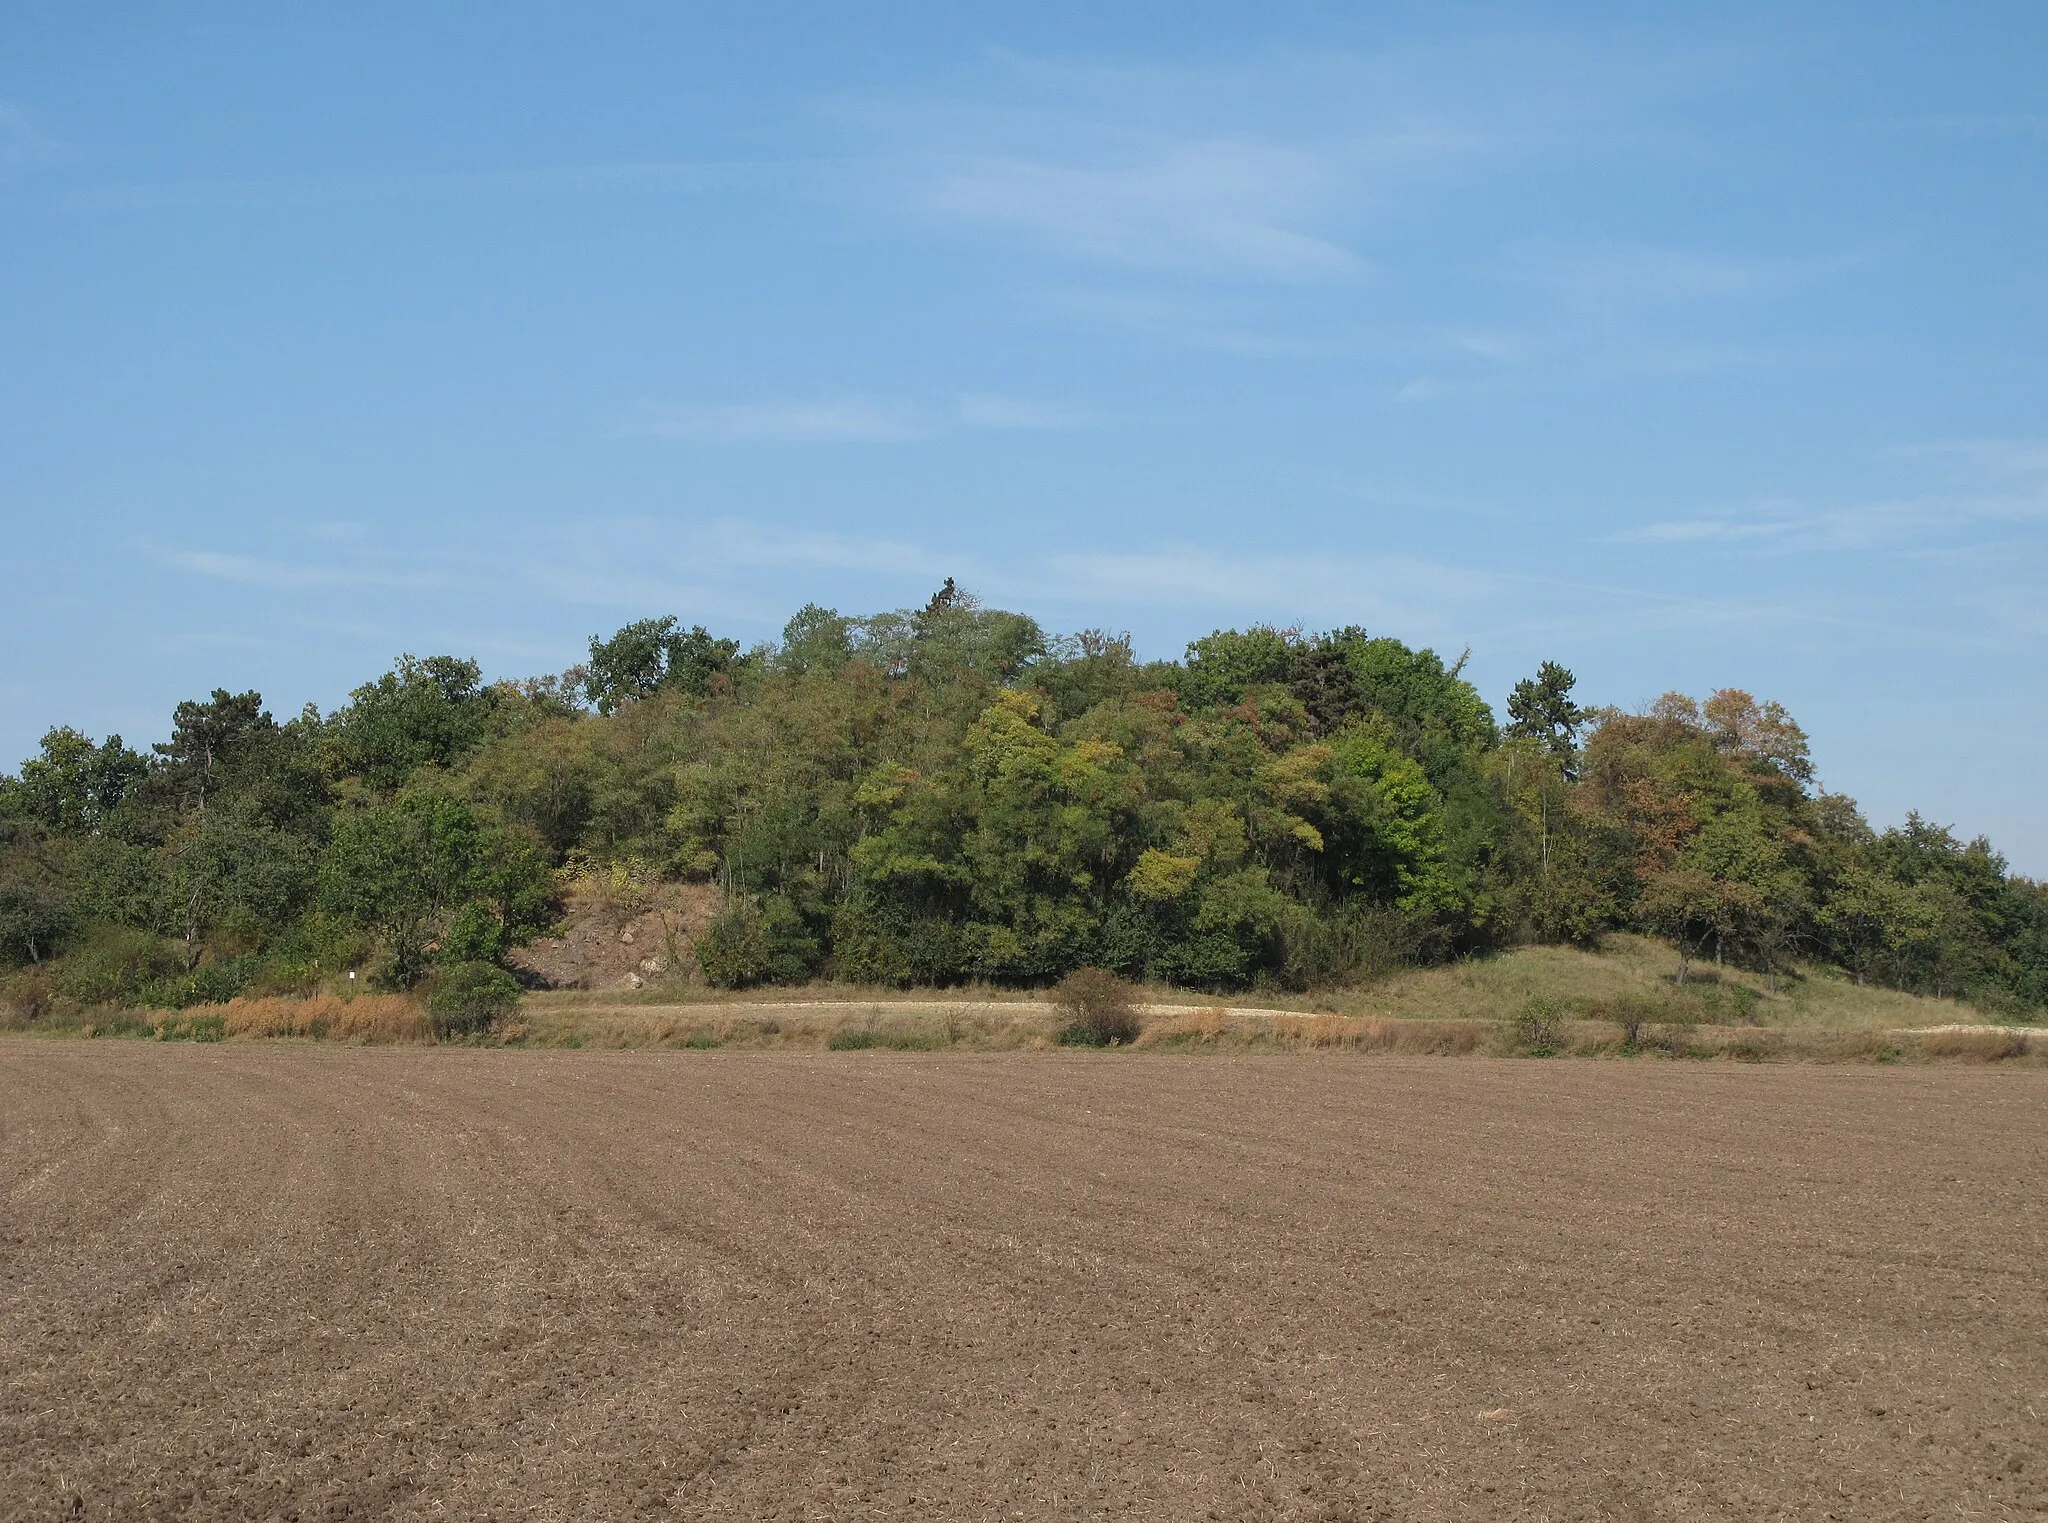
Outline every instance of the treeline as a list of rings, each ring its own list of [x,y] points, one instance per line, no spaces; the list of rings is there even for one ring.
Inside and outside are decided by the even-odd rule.
[[[1730,961],[1777,976],[1802,960],[1902,989],[1963,996],[2015,1014],[2048,1004],[2048,887],[2008,874],[1996,852],[1919,819],[1874,832],[1850,800],[1817,789],[1805,737],[1784,710],[1738,691],[1667,697],[1645,715],[1579,706],[1570,672],[1548,662],[1509,695],[1503,725],[1454,662],[1363,631],[1224,630],[1192,643],[1181,662],[1140,662],[1125,636],[1050,637],[1027,616],[982,607],[948,583],[925,607],[858,619],[807,606],[774,643],[751,650],[664,618],[592,639],[589,662],[560,677],[486,685],[470,660],[405,657],[334,712],[276,721],[253,692],[178,704],[168,739],[143,751],[58,728],[0,789],[0,948],[16,998],[166,1004],[331,987],[350,968],[380,987],[509,988],[505,953],[555,922],[565,884],[581,871],[717,882],[725,906],[697,949],[711,983],[1046,984],[1083,965],[1202,989],[1320,986],[1528,941],[1590,941],[1617,927],[1664,935],[1688,958]]]

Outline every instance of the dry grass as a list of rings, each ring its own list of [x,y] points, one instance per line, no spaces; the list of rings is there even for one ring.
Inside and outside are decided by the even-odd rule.
[[[664,1007],[633,1004],[596,1005],[530,997],[500,1033],[507,1042],[544,1047],[825,1049],[836,1048],[1012,1050],[1052,1044],[1060,1022],[1042,1002],[1018,1000],[999,1004],[953,1000],[731,1002],[727,1004],[687,1004]]]
[[[1526,948],[1491,959],[1398,974],[1368,988],[1294,997],[1259,992],[1238,1002],[1191,1002],[1171,991],[1140,992],[1141,1030],[1130,1046],[1155,1053],[1256,1051],[1847,1062],[2048,1063],[2048,1033],[1992,1026],[1968,1006],[1868,988],[1811,972],[1771,992],[1758,975],[1700,965],[1681,987],[1672,950],[1650,939],[1616,935],[1600,953],[1557,947]],[[799,990],[764,989],[740,995],[678,990],[566,991],[529,995],[492,1036],[503,1044],[541,1047],[952,1050],[999,1051],[1053,1046],[1070,1018],[1053,1001],[1025,990],[891,991],[819,985]],[[178,1013],[132,1012],[73,1029],[74,1033],[196,1039],[294,1037],[365,1042],[431,1042],[432,1025],[423,1007],[401,996],[242,999]],[[1555,1028],[1536,1049],[1514,1019],[1534,1002],[1555,1015]]]
[[[425,1008],[407,997],[395,995],[365,995],[347,999],[333,996],[238,998],[218,1007],[194,1007],[215,1010],[222,1016],[226,1033],[232,1037],[269,1037],[292,1036],[368,1042],[411,1042],[432,1040],[433,1028]]]

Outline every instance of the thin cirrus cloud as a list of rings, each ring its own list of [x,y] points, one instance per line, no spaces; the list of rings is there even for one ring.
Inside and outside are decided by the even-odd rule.
[[[959,401],[957,415],[961,424],[977,428],[1036,431],[1077,429],[1093,426],[1102,420],[1090,412],[1019,397],[977,392],[964,394]]]
[[[974,97],[871,104],[860,112],[904,206],[929,223],[1000,239],[1002,247],[1099,271],[1242,285],[1348,285],[1376,269],[1364,245],[1420,186],[1438,185],[1531,153],[1559,121],[1586,114],[1580,95],[1543,85],[1524,60],[1498,58],[1484,45],[1442,53],[1369,55],[1265,50],[1224,64],[1087,66],[1003,54]]]
[[[905,404],[853,397],[800,400],[652,407],[618,431],[626,435],[709,444],[866,444],[899,443],[920,438],[932,431],[929,419]]]
[[[1601,306],[1740,298],[1765,293],[1793,274],[1760,262],[1694,250],[1647,246],[1601,245],[1579,246],[1532,240],[1510,250],[1500,265],[1501,274],[1510,281],[1531,286],[1574,304]]]
[[[343,561],[316,563],[277,560],[240,553],[171,547],[145,542],[139,546],[142,552],[163,564],[194,575],[271,591],[291,591],[319,587],[366,586],[415,589],[441,585],[442,577],[425,571],[401,571]]]
[[[63,151],[59,144],[39,130],[24,109],[5,101],[0,101],[0,175],[10,176],[62,158]]]
[[[973,429],[1045,431],[1092,427],[1099,419],[1088,411],[1023,397],[984,392],[964,393],[949,414],[904,401],[855,397],[649,407],[617,431],[622,435],[714,445],[779,445],[894,444],[927,439],[957,426]]]
[[[1786,551],[1815,549],[1910,550],[1929,545],[1948,553],[1968,548],[1958,537],[1993,526],[2006,534],[2048,522],[2048,441],[2020,439],[1949,440],[1902,447],[1889,452],[1896,460],[1949,465],[1948,479],[1931,488],[1905,491],[1831,507],[1771,500],[1744,512],[1657,521],[1607,535],[1606,542],[1621,544],[1746,546]]]
[[[1315,224],[1343,198],[1342,177],[1323,155],[1309,149],[1242,138],[1199,138],[1160,142],[1093,161],[994,156],[957,159],[940,167],[924,191],[925,208],[938,218],[1027,238],[1053,253],[1120,266],[1296,282],[1352,279],[1366,272],[1367,261]]]
[[[1056,556],[1008,574],[1018,580],[1016,591],[1043,599],[1111,598],[1126,606],[1227,608],[1262,618],[1276,617],[1400,628],[1442,639],[1453,634],[1449,612],[1479,608],[1500,590],[1500,580],[1482,569],[1408,557],[1227,555],[1196,545],[1127,552]]]
[[[830,167],[828,159],[780,159],[772,160],[639,161],[488,170],[246,180],[203,180],[93,186],[75,190],[67,204],[89,210],[139,210],[202,207],[276,207],[346,205],[395,201],[439,201],[481,197],[614,192],[709,192],[768,184],[796,188]],[[0,141],[4,141],[5,117],[0,114]]]
[[[1954,459],[1987,477],[2004,478],[2048,477],[2048,440],[1976,439],[1972,440],[1948,440],[1903,447],[1893,452],[1903,458]]]

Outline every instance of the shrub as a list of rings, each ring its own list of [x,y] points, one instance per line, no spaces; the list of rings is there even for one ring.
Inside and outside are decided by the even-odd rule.
[[[1697,1017],[1681,1011],[1667,1012],[1666,1019],[1658,1023],[1658,1029],[1643,1040],[1644,1047],[1662,1051],[1674,1057],[1688,1057],[1694,1054],[1693,1034],[1698,1024]]]
[[[706,982],[716,988],[738,989],[766,981],[772,974],[772,948],[767,920],[750,900],[734,897],[717,913],[697,940],[696,951]]]
[[[1059,1037],[1063,1043],[1104,1047],[1135,1042],[1141,1030],[1135,1007],[1135,990],[1123,980],[1102,968],[1084,967],[1068,975],[1052,992],[1052,1002],[1069,1020]]]
[[[1726,1056],[1736,1061],[1757,1062],[1771,1061],[1783,1056],[1785,1045],[1782,1032],[1761,1032],[1753,1035],[1745,1035],[1728,1043],[1723,1050]]]
[[[913,1030],[888,1030],[871,1027],[849,1027],[834,1031],[827,1037],[826,1048],[833,1051],[878,1050],[905,1051],[928,1051],[944,1047],[948,1041],[943,1033]]]
[[[506,951],[506,937],[497,917],[483,904],[471,903],[457,912],[441,939],[440,960],[449,965],[469,962],[493,962]]]
[[[251,955],[215,963],[208,963],[165,977],[150,979],[139,984],[130,996],[138,1003],[161,1009],[181,1009],[195,1005],[224,1003],[243,993],[260,969],[261,958]]]
[[[812,978],[822,957],[822,947],[798,908],[785,897],[776,894],[762,902],[734,896],[710,923],[697,942],[697,955],[707,983],[718,988],[740,988],[762,983],[801,984]]]
[[[1519,1044],[1533,1056],[1551,1056],[1561,1048],[1564,1038],[1564,1021],[1562,1009],[1556,1000],[1545,996],[1531,996],[1515,1021],[1516,1036]]]
[[[437,1038],[484,1033],[494,1020],[516,1008],[520,993],[519,982],[503,969],[484,962],[465,962],[446,968],[428,1002]]]
[[[146,984],[177,979],[185,973],[183,948],[173,941],[123,927],[102,926],[52,968],[52,979],[58,994],[85,1005],[108,1005],[134,1002]]]
[[[1624,1048],[1631,1050],[1639,1049],[1644,1025],[1650,1018],[1652,1012],[1646,1002],[1632,996],[1622,996],[1616,1000],[1608,1016],[1621,1029]]]
[[[161,1017],[152,1026],[149,1033],[156,1041],[173,1041],[218,1042],[223,1040],[225,1035],[224,1015],[218,1011],[186,1011]]]
[[[9,980],[0,996],[0,1024],[11,1027],[31,1025],[49,1015],[54,1005],[55,995],[49,974],[40,967],[24,972]]]

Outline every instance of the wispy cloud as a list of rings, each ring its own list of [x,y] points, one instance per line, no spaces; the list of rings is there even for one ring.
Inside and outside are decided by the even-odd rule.
[[[446,578],[425,569],[368,565],[353,561],[303,562],[272,559],[240,553],[173,547],[145,541],[137,546],[141,551],[164,565],[198,576],[273,591],[288,591],[327,587],[425,588],[443,584]]]
[[[1084,411],[1028,399],[988,393],[969,393],[960,397],[957,414],[960,422],[970,427],[1003,430],[1062,430],[1089,427],[1100,421],[1095,415]]]
[[[2048,525],[2048,441],[1989,439],[1944,441],[1892,450],[1894,458],[1950,463],[1949,479],[1931,488],[1827,506],[1773,498],[1739,510],[1656,521],[1623,529],[1606,537],[1610,543],[1742,547],[1785,553],[1832,549],[1951,555],[1970,550],[1969,542],[1956,537],[1987,525]]]
[[[858,396],[728,404],[649,406],[616,430],[617,434],[716,445],[784,444],[803,445],[902,443],[931,438],[955,428],[1048,431],[1090,427],[1102,421],[1093,413],[1044,401],[987,392],[963,393],[951,409],[943,410],[905,401]]]
[[[1447,340],[1455,350],[1486,360],[1503,363],[1521,359],[1527,351],[1528,343],[1525,337],[1496,331],[1468,330],[1450,334]]]
[[[743,618],[763,615],[762,598],[747,583],[748,573],[767,572],[780,584],[793,572],[849,573],[892,585],[907,580],[937,582],[963,569],[963,558],[881,536],[854,536],[765,525],[737,518],[682,521],[634,517],[553,524],[536,533],[543,553],[526,555],[504,571],[565,603],[621,610],[687,610]],[[788,614],[780,592],[768,613]],[[719,567],[720,575],[706,579],[705,567]]]
[[[0,101],[0,177],[10,177],[63,156],[63,150],[57,142],[37,129],[26,109],[5,101]]]
[[[1300,620],[1312,623],[1357,623],[1414,632],[1419,638],[1449,638],[1456,620],[1483,603],[1499,588],[1498,578],[1481,570],[1412,557],[1308,556],[1260,556],[1194,545],[1133,551],[1056,555],[1036,564],[1002,568],[992,589],[1039,602],[1112,601],[1118,606],[1215,610],[1213,616]]]
[[[1756,295],[1782,282],[1790,272],[1763,262],[1697,250],[1625,245],[1570,245],[1531,240],[1511,249],[1502,262],[1502,273],[1509,279],[1538,287],[1558,297],[1585,304],[1605,305],[1724,299]]]
[[[1360,256],[1315,227],[1320,212],[1340,197],[1340,179],[1333,165],[1314,151],[1247,138],[1220,137],[1162,141],[1092,159],[962,158],[940,167],[925,191],[926,207],[936,215],[1028,238],[1057,253],[1124,266],[1294,281],[1354,278],[1368,267]]]
[[[1938,441],[1902,447],[1893,453],[1909,458],[1953,459],[1986,476],[2002,478],[2048,476],[2048,440],[1967,439]]]
[[[898,100],[847,109],[887,167],[881,185],[894,200],[934,224],[999,239],[1003,248],[1116,274],[1165,276],[1234,284],[1353,285],[1373,270],[1363,245],[1400,190],[1495,154],[1515,139],[1465,113],[1442,109],[1443,92],[1417,82],[1389,58],[1265,54],[1221,66],[1071,66],[1009,55],[996,59],[975,99]]]
[[[1797,522],[1792,520],[1741,520],[1726,518],[1695,518],[1657,522],[1619,531],[1607,537],[1609,543],[1669,544],[1752,541],[1778,539],[1797,531]]]
[[[932,423],[920,410],[903,403],[858,397],[702,405],[651,406],[618,430],[619,434],[720,445],[769,444],[864,444],[899,443],[924,437],[932,431]]]
[[[726,517],[708,525],[708,540],[717,557],[724,562],[769,568],[808,567],[899,575],[943,576],[948,565],[959,566],[961,561],[927,547],[881,537],[853,536],[773,527]]]
[[[123,209],[301,206],[399,201],[434,201],[493,196],[638,191],[687,192],[721,190],[779,180],[795,183],[830,166],[826,159],[777,159],[773,160],[650,161],[491,170],[324,177],[207,180],[101,186],[78,189],[67,199],[80,208]]]
[[[1098,285],[1084,289],[1069,288],[1045,293],[1041,299],[1045,308],[1189,348],[1257,357],[1284,357],[1326,352],[1333,346],[1326,332],[1275,331],[1217,301],[1180,291],[1168,296],[1155,291],[1107,290]]]

